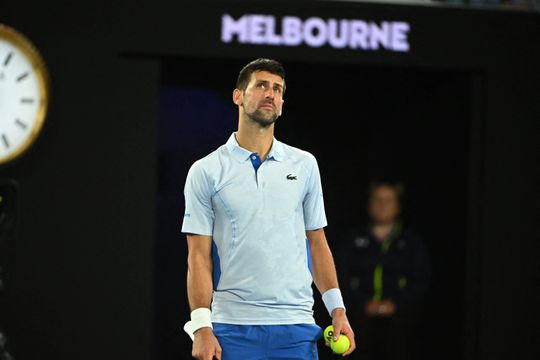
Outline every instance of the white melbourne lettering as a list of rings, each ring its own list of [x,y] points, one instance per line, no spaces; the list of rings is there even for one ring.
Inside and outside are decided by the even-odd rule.
[[[408,37],[410,26],[407,22],[399,21],[383,21],[379,22],[359,20],[341,19],[324,19],[317,17],[311,17],[304,20],[294,16],[285,16],[279,19],[272,15],[252,14],[246,14],[236,19],[228,14],[224,14],[222,18],[221,37],[222,42],[246,44],[282,46],[299,46],[303,44],[312,47],[328,46],[338,49],[348,48],[352,49],[371,50],[383,49],[398,52],[408,52],[410,48]]]

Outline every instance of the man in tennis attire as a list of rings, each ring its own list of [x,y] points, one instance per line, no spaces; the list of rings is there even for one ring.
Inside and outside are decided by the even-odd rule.
[[[311,285],[314,281],[331,316],[336,335],[342,333],[350,339],[351,347],[344,355],[350,354],[355,349],[354,334],[349,324],[339,288],[334,264],[323,228],[327,225],[324,207],[320,176],[316,160],[311,154],[280,142],[273,137],[275,120],[281,115],[285,85],[285,71],[278,61],[267,59],[258,59],[245,66],[239,74],[233,99],[239,110],[238,131],[232,134],[226,143],[210,154],[194,163],[188,172],[184,192],[186,205],[182,230],[187,236],[189,254],[187,287],[192,319],[183,327],[193,340],[193,357],[202,360],[220,359],[227,360],[318,359],[316,343],[322,334],[321,328],[315,324],[312,308],[314,303]]]

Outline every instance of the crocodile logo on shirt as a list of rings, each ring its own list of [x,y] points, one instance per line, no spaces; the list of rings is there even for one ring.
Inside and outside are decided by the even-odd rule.
[[[287,180],[297,180],[297,176],[290,174],[289,173],[286,177]]]

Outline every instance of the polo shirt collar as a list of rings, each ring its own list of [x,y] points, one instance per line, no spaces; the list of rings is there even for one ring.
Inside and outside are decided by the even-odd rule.
[[[240,162],[248,160],[252,153],[248,150],[241,147],[238,143],[236,139],[236,132],[233,132],[227,141],[226,146],[234,158]],[[284,144],[274,138],[273,139],[272,146],[268,154],[267,158],[276,160],[277,161],[283,161],[287,159],[284,149]]]

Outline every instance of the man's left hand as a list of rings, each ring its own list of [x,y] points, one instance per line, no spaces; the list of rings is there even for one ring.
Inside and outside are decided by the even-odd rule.
[[[342,356],[346,356],[352,353],[356,349],[354,334],[343,308],[335,308],[332,313],[332,323],[334,330],[334,340],[338,340],[339,334],[345,335],[350,341],[350,346],[348,350]]]

